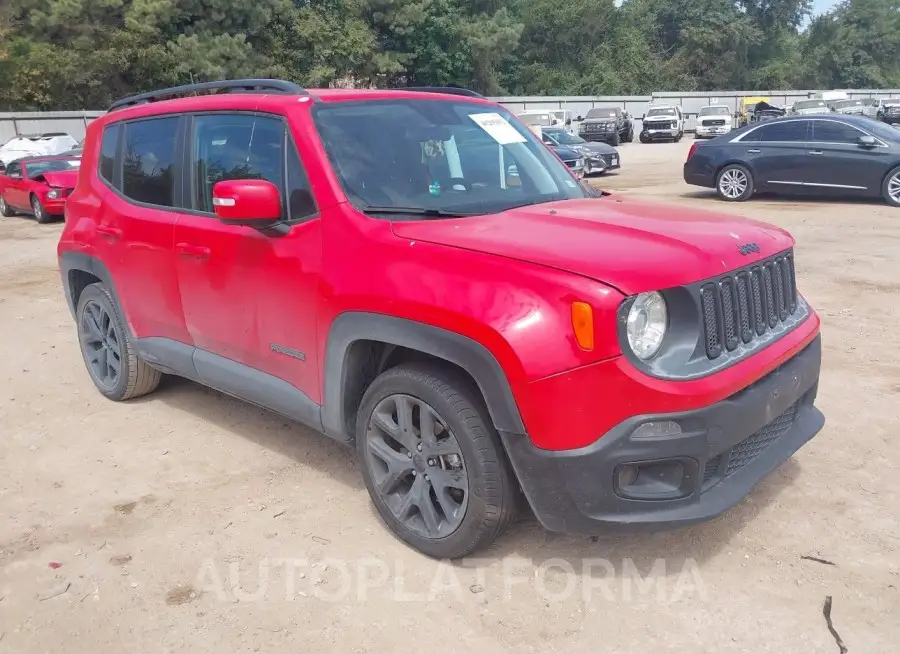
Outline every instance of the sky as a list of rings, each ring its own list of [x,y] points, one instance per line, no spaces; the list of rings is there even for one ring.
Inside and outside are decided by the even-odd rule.
[[[838,0],[813,0],[813,14],[818,15],[826,12],[838,4]]]

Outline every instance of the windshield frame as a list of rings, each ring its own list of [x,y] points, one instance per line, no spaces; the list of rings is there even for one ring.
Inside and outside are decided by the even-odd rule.
[[[47,173],[65,172],[72,171],[79,171],[81,164],[81,159],[77,157],[69,157],[65,158],[61,158],[21,162],[25,167],[29,178]],[[74,162],[75,164],[64,168],[54,169],[44,169],[35,171],[34,168],[48,165],[52,165],[58,162]]]
[[[501,105],[458,98],[433,98],[424,96],[420,98],[398,97],[316,103],[310,110],[313,126],[327,157],[328,165],[347,201],[363,214],[368,206],[379,207],[370,218],[396,220],[434,220],[442,214],[460,214],[464,217],[501,213],[518,207],[564,200],[596,197],[543,141],[539,135],[510,111]],[[454,111],[454,123],[423,124],[423,129],[450,130],[451,140],[444,140],[444,155],[449,160],[448,152],[457,149],[458,166],[462,160],[459,154],[471,136],[486,143],[471,142],[468,148],[496,147],[504,168],[498,168],[498,172],[515,168],[523,191],[520,196],[503,182],[496,189],[490,184],[484,185],[485,193],[480,202],[452,202],[453,198],[465,200],[471,188],[463,196],[455,186],[447,187],[448,192],[417,198],[422,201],[410,201],[405,196],[403,202],[390,198],[387,203],[366,198],[352,184],[346,173],[349,142],[359,144],[367,143],[367,149],[360,148],[354,158],[371,160],[370,151],[378,147],[377,139],[368,136],[372,131],[340,133],[340,112],[346,112],[343,120],[363,120],[370,126],[383,119],[392,109],[398,112],[404,106],[428,119],[423,111],[427,105],[448,105],[446,111]],[[474,120],[469,124],[464,119],[477,114],[498,114],[515,130],[522,141],[502,144]],[[399,147],[425,147],[422,142],[412,138],[406,133]],[[383,155],[378,162],[379,173],[393,170]],[[416,207],[422,209],[421,215],[411,216],[409,210]],[[385,210],[393,206],[399,208],[396,216]],[[371,172],[358,175],[364,180],[376,175]],[[367,120],[364,116],[366,107],[374,107]],[[503,197],[488,198],[489,193],[497,194],[498,189]],[[456,141],[457,136],[464,137],[461,143]],[[361,161],[356,163],[361,169],[365,164]],[[412,129],[404,122],[405,127],[397,129]],[[354,118],[354,110],[360,110]]]
[[[550,128],[542,130],[542,134],[546,134],[557,143],[563,146],[580,145],[584,145],[588,143],[585,139],[563,128]],[[564,140],[559,137],[564,135]]]
[[[664,116],[677,117],[677,110],[673,107],[652,107],[647,109],[646,117],[659,117]]]
[[[585,120],[597,120],[602,119],[611,120],[619,118],[623,113],[621,109],[617,107],[593,107],[585,114]],[[596,111],[597,112],[607,112],[607,115],[591,115],[591,113]]]

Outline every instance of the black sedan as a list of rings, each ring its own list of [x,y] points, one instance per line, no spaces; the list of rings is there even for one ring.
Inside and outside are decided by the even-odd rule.
[[[849,195],[880,197],[893,206],[900,206],[900,131],[872,119],[856,116],[839,116],[832,114],[780,118],[760,123],[754,123],[702,144],[694,142],[683,168],[684,179],[689,184],[712,188],[726,201],[746,201],[756,192],[813,194],[818,196]]]
[[[547,145],[557,148],[563,148],[581,153],[584,159],[584,176],[596,173],[600,174],[622,167],[618,151],[613,147],[605,143],[587,141],[579,136],[570,132],[563,128],[541,128],[542,139]]]

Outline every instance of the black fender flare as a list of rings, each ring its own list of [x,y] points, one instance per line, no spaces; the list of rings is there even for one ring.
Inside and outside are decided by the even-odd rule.
[[[349,416],[345,415],[344,394],[347,387],[347,356],[352,343],[362,340],[377,341],[416,350],[450,362],[467,371],[476,382],[484,398],[494,426],[500,431],[518,434],[526,434],[522,419],[504,371],[494,356],[483,345],[463,335],[423,323],[376,313],[360,312],[347,312],[339,315],[332,324],[329,331],[324,364],[324,390],[322,420],[326,433],[339,440],[348,441],[354,438],[354,433],[347,434]]]
[[[118,306],[123,311],[110,271],[98,258],[86,253],[69,251],[62,253],[59,257],[59,265],[62,282],[67,304],[74,318],[77,309],[77,305],[71,285],[71,271],[77,271],[86,272],[100,279],[111,293]]]

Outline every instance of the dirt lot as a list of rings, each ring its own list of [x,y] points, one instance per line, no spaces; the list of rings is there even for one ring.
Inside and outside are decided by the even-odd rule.
[[[900,350],[894,349],[900,316],[900,211],[877,203],[758,200],[730,207],[681,182],[681,168],[690,140],[678,144],[622,145],[624,170],[597,183],[633,196],[754,216],[788,228],[797,238],[798,280],[824,321],[824,366],[818,401],[828,420],[821,434],[724,517],[703,526],[658,535],[581,538],[552,535],[525,519],[480,558],[455,567],[421,557],[391,537],[373,511],[350,452],[295,424],[188,382],[169,379],[158,392],[140,401],[117,405],[104,400],[92,387],[78,352],[74,326],[63,300],[54,254],[60,225],[40,226],[26,218],[2,219],[0,232],[0,652],[235,651],[387,652],[421,646],[429,652],[839,652],[821,611],[826,596],[833,596],[833,623],[851,653],[896,652],[900,634],[900,449]]]

